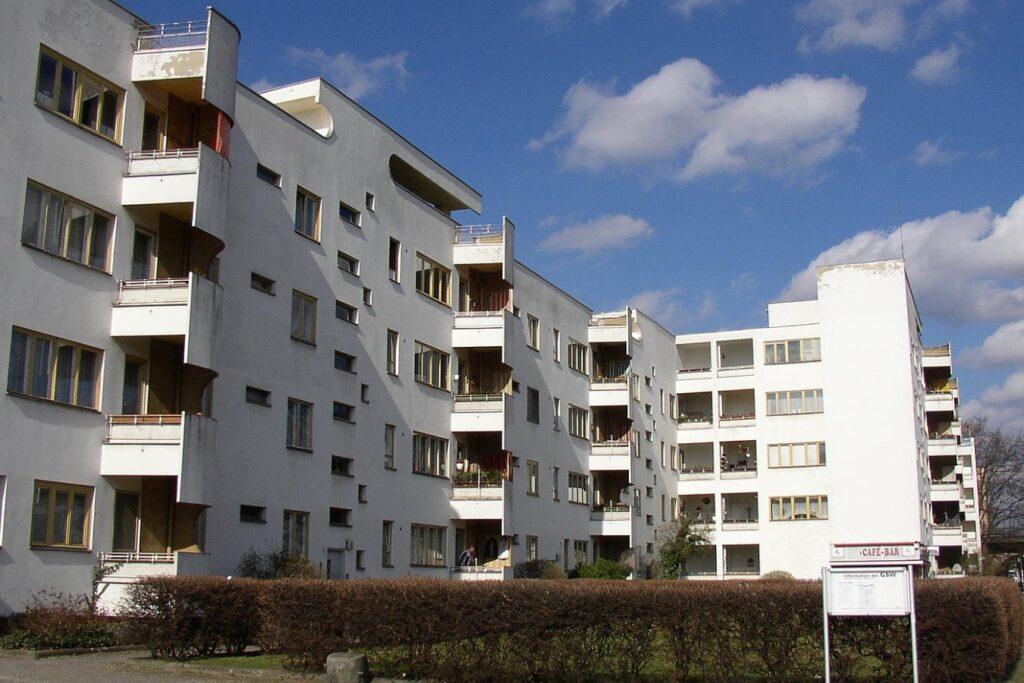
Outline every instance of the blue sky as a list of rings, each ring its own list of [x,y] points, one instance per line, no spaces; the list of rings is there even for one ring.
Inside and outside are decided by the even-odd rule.
[[[437,2],[278,2],[227,0],[215,5],[242,30],[240,80],[252,85],[277,85],[322,74],[484,194],[485,215],[459,217],[464,222],[489,222],[507,213],[517,224],[517,256],[598,310],[635,302],[677,332],[762,325],[768,301],[811,295],[807,269],[811,264],[897,257],[901,223],[906,257],[929,343],[953,341],[966,411],[1014,428],[1024,428],[1024,201],[1024,160],[1024,2],[1009,0],[552,0]],[[203,17],[207,1],[125,0],[127,6],[153,23]]]

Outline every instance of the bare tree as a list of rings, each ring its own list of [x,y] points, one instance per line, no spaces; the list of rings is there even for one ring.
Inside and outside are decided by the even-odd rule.
[[[972,418],[965,422],[966,431],[974,440],[976,455],[976,469],[978,484],[979,512],[983,538],[986,549],[1004,548],[1010,545],[1020,546],[1024,541],[1024,432],[1007,432],[990,426],[985,418]]]

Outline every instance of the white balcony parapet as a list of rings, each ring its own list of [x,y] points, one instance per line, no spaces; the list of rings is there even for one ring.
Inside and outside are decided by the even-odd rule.
[[[139,443],[143,442],[158,443],[181,443],[182,437],[183,414],[162,414],[160,415],[112,415],[107,417],[107,427],[106,442],[111,443]]]
[[[506,310],[484,311],[458,312],[454,314],[452,340],[453,348],[486,348],[503,347],[505,343],[506,331],[505,326]]]
[[[189,278],[170,278],[166,279],[128,280],[119,282],[119,290],[116,305],[121,306],[148,305],[180,305],[189,303]]]
[[[119,613],[125,606],[129,586],[144,578],[164,576],[197,575],[209,574],[209,555],[205,553],[179,551],[167,553],[129,552],[98,552],[98,562],[105,572],[97,584],[98,603],[97,608],[100,613],[111,615]]]
[[[489,412],[502,410],[504,394],[499,393],[494,394],[455,394],[453,398],[454,405],[452,409],[456,412]]]
[[[199,147],[157,151],[126,151],[126,176],[165,175],[197,173],[199,163]]]
[[[180,50],[205,47],[208,28],[208,20],[193,20],[180,22],[149,25],[142,24],[137,28],[134,49],[137,52],[161,50]]]
[[[485,225],[460,225],[455,227],[455,244],[499,244],[503,242],[504,228],[502,224],[487,224]]]

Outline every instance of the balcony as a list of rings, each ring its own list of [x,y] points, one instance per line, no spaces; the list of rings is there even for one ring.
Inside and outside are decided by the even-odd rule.
[[[592,471],[603,470],[629,470],[631,459],[631,443],[627,440],[617,440],[595,441],[591,443],[591,451],[589,466]]]
[[[951,367],[951,349],[949,343],[939,346],[926,346],[923,350],[923,367],[928,368],[934,367],[941,368],[946,368]]]
[[[737,494],[723,494],[722,499],[723,508],[722,525],[723,531],[733,531],[756,530],[759,524],[758,497],[756,493],[739,493]]]
[[[760,574],[759,545],[723,545],[724,575],[728,578],[749,578]]]
[[[110,334],[114,337],[170,337],[185,338],[185,363],[207,368],[212,367],[212,355],[221,300],[221,286],[192,272],[187,278],[121,281],[112,312]]]
[[[757,477],[757,456],[756,441],[743,441],[739,442],[722,442],[720,448],[720,478],[725,479],[732,479],[753,478]]]
[[[677,381],[683,381],[699,379],[706,379],[712,377],[712,353],[711,342],[700,342],[698,343],[678,344],[677,349],[678,366]]]
[[[501,224],[479,225],[459,225],[455,227],[453,262],[455,266],[472,265],[500,265],[503,281],[513,284],[514,258],[514,223],[504,216]]]
[[[457,394],[453,396],[453,407],[451,428],[453,432],[486,432],[503,431],[505,422],[505,405],[506,395],[501,393],[491,394]]]
[[[722,340],[718,342],[718,377],[736,377],[754,375],[753,339]]]
[[[468,520],[502,520],[505,512],[505,500],[511,493],[510,483],[502,472],[492,471],[458,472],[453,475],[450,503],[453,519]]]
[[[199,415],[183,413],[168,415],[112,415],[107,418],[106,436],[101,448],[100,475],[105,476],[172,476],[177,478],[176,501],[181,502],[204,503],[202,470],[215,454],[215,421]]]
[[[715,477],[714,446],[713,442],[703,442],[679,446],[681,462],[679,476],[679,480],[709,480]]]
[[[593,316],[590,320],[588,330],[588,341],[592,344],[608,343],[629,344],[629,318],[628,311],[611,313]]]
[[[755,397],[753,389],[719,391],[719,414],[718,421],[720,429],[739,427],[750,427],[756,425],[756,418]]]
[[[153,207],[208,233],[223,243],[225,239],[230,162],[204,143],[195,148],[158,151],[126,152],[126,169],[122,184],[122,204],[128,207],[139,206]]]
[[[590,528],[590,536],[629,536],[631,532],[631,511],[629,506],[617,504],[607,504],[602,506],[597,506],[592,509],[590,516],[591,521]]]
[[[130,552],[100,552],[98,556],[99,565],[109,572],[98,583],[98,609],[103,614],[116,614],[122,609],[127,596],[128,586],[146,577],[197,575],[206,575],[210,573],[208,554],[196,552],[170,552],[162,553]]]
[[[628,375],[623,375],[604,377],[596,377],[592,379],[589,397],[590,405],[595,407],[606,406],[626,406],[630,404]]]
[[[928,411],[945,412],[954,412],[956,408],[956,401],[959,396],[958,386],[956,378],[949,378],[931,383],[926,390],[926,408]]]
[[[485,311],[459,312],[455,313],[453,326],[452,341],[453,348],[482,348],[503,347],[505,343],[506,330],[505,319],[508,312],[503,311]]]

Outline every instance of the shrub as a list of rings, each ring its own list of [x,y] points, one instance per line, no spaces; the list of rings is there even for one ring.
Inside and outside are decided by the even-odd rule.
[[[795,580],[793,575],[788,572],[780,570],[773,570],[761,575],[760,579],[769,581],[774,580]]]
[[[75,596],[57,592],[44,591],[33,596],[24,612],[16,621],[17,626],[7,635],[0,639],[0,647],[8,649],[49,649],[106,647],[118,644],[121,640],[117,624],[110,619],[94,612],[85,596]]]
[[[300,578],[320,578],[322,575],[319,567],[300,554],[283,551],[270,551],[262,553],[255,550],[250,550],[242,556],[236,573],[239,577],[246,578],[269,579]]]
[[[260,616],[257,608],[258,582],[242,579],[227,579],[219,577],[152,577],[133,584],[129,589],[129,605],[125,615],[131,623],[136,640],[146,645],[154,656],[180,660],[211,655],[221,648],[229,654],[241,654],[247,645],[256,642],[260,624]]]
[[[513,568],[513,577],[517,579],[546,579],[553,580],[566,578],[565,573],[559,565],[551,560],[541,559],[526,561],[516,564]]]
[[[600,558],[592,564],[586,564],[579,567],[577,574],[578,578],[585,579],[596,579],[623,580],[628,578],[632,571],[631,567],[627,564],[622,562],[618,562],[604,558]]]

